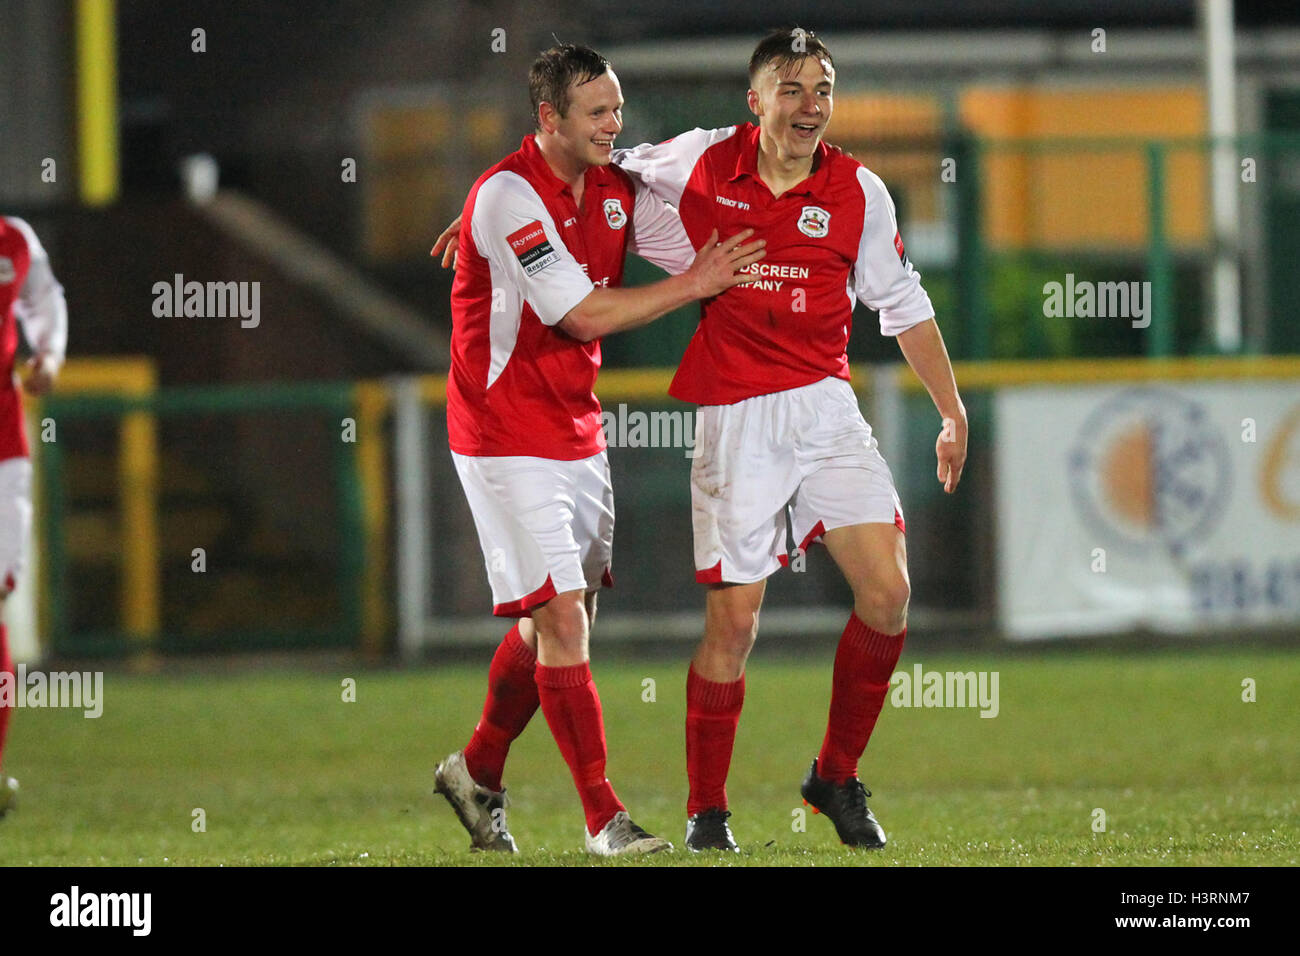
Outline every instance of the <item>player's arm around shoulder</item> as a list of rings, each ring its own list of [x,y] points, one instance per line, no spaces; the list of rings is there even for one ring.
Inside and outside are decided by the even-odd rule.
[[[678,205],[697,163],[708,149],[735,134],[739,127],[733,125],[714,129],[693,128],[659,144],[644,143],[635,147],[613,150],[612,161],[626,172],[632,175],[664,201]]]
[[[677,210],[634,177],[630,177],[635,191],[635,199],[628,250],[672,275],[678,275],[690,269],[696,254]]]
[[[446,269],[457,269],[461,232],[467,212],[477,203],[479,191],[484,183],[491,178],[489,174],[485,174],[471,187],[461,211],[443,230],[437,237],[429,255],[434,258],[441,256],[441,268]]]

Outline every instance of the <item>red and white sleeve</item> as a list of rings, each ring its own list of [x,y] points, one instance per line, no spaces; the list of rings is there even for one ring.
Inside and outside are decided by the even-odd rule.
[[[878,311],[881,333],[887,336],[895,336],[933,317],[934,308],[920,281],[920,276],[907,257],[897,223],[894,203],[882,181],[864,166],[857,170],[857,176],[865,197],[864,224],[852,277],[852,292],[867,306]]]
[[[629,247],[630,251],[675,276],[690,269],[696,254],[676,209],[657,196],[637,178],[633,177],[636,193]]]
[[[471,234],[478,252],[489,261],[494,287],[499,281],[506,297],[518,296],[528,302],[543,323],[554,327],[574,307],[593,291],[594,285],[562,240],[552,217],[533,187],[522,177],[512,172],[498,172],[479,187],[471,219]]]
[[[7,221],[23,235],[29,249],[30,263],[26,279],[19,293],[15,313],[22,325],[29,344],[34,353],[47,355],[56,369],[64,362],[67,340],[67,311],[63,288],[53,274],[48,255],[30,225],[22,219],[7,216]]]
[[[737,127],[730,126],[711,130],[694,128],[660,144],[642,144],[634,148],[613,150],[613,162],[642,182],[660,198],[676,206],[680,205],[680,200],[696,164],[707,149],[735,134]]]

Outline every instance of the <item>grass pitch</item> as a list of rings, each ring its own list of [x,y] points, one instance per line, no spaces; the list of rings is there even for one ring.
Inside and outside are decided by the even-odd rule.
[[[431,792],[434,763],[465,743],[481,708],[487,662],[416,670],[291,670],[239,675],[140,676],[109,672],[104,679],[104,716],[86,720],[79,711],[29,709],[15,713],[4,770],[22,781],[21,804],[0,825],[0,865],[396,864],[445,865],[1297,865],[1300,855],[1300,653],[1272,650],[1187,649],[1147,653],[930,654],[910,646],[898,669],[999,671],[999,713],[989,720],[976,709],[886,707],[861,769],[890,842],[886,850],[870,853],[840,847],[827,820],[803,814],[798,786],[821,741],[829,695],[830,657],[753,659],[728,790],[740,856],[697,856],[681,851],[686,790],[683,743],[685,659],[610,661],[595,661],[610,746],[609,776],[638,823],[678,844],[678,851],[639,861],[594,861],[582,851],[582,816],[570,777],[539,713],[513,749],[505,777],[512,799],[511,828],[524,852],[515,858],[473,854],[449,807]],[[356,702],[343,701],[343,680],[356,679]],[[1256,702],[1242,701],[1245,677],[1256,681]]]

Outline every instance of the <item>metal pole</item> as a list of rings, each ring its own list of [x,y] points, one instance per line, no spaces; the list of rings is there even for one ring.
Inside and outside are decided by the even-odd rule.
[[[901,377],[910,373],[899,363],[871,365],[869,378],[870,420],[873,435],[877,440],[880,453],[893,472],[896,486],[900,481],[900,477],[906,474],[904,467],[905,441],[902,431],[905,426],[903,398],[900,382]]]
[[[402,377],[392,383],[396,516],[396,577],[398,616],[398,648],[403,659],[412,660],[419,656],[430,609],[430,596],[433,580],[430,557],[433,552],[433,529],[429,498],[428,470],[431,466],[427,445],[427,416],[417,377]]]
[[[1166,233],[1165,210],[1165,149],[1163,143],[1152,141],[1147,148],[1148,206],[1149,228],[1148,270],[1151,292],[1149,304],[1151,322],[1147,339],[1147,352],[1150,357],[1168,357],[1174,352],[1176,311],[1172,303],[1173,287],[1172,269]]]
[[[1198,11],[1205,52],[1209,126],[1212,143],[1211,174],[1212,242],[1213,258],[1211,275],[1214,340],[1216,348],[1223,352],[1237,352],[1241,345],[1239,237],[1240,229],[1237,191],[1239,179],[1236,151],[1235,46],[1233,0],[1199,0]]]
[[[119,186],[119,144],[118,140],[116,10],[115,0],[78,0],[75,7],[77,63],[77,117],[78,121],[81,199],[88,205],[99,206],[113,202],[117,197]]]

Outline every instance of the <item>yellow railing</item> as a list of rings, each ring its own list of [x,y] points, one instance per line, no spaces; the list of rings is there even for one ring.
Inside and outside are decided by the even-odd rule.
[[[158,441],[155,415],[147,411],[134,411],[123,415],[119,437],[118,474],[118,503],[122,541],[120,553],[119,604],[123,630],[142,642],[151,643],[157,638],[160,622],[160,560],[157,511],[158,479]],[[148,358],[71,358],[65,364],[56,383],[60,395],[101,394],[136,397],[152,394],[158,385],[154,363]],[[47,633],[51,619],[49,577],[42,572],[39,598],[41,630]],[[30,436],[33,455],[39,468],[40,431]],[[27,400],[36,422],[42,419],[40,399]]]
[[[146,646],[157,640],[160,624],[160,557],[158,515],[159,452],[156,416],[150,411],[128,411],[120,419],[118,466],[118,508],[121,532],[119,604],[123,629]],[[1125,359],[972,363],[957,363],[955,371],[959,387],[969,390],[1019,386],[1111,382],[1281,378],[1300,378],[1300,356],[1233,358]],[[385,426],[391,410],[391,387],[384,381],[364,381],[355,384],[354,400],[357,418],[356,466],[361,498],[364,561],[360,616],[362,649],[370,655],[381,654],[391,615],[385,587],[390,557],[390,468]],[[138,397],[156,392],[156,371],[151,359],[69,359],[57,384],[60,395],[97,394]],[[666,400],[672,369],[612,369],[601,372],[596,391],[604,402]],[[853,383],[861,393],[872,387],[872,374],[894,376],[894,386],[913,393],[922,389],[914,374],[902,364],[885,369],[854,366]],[[435,408],[446,404],[446,376],[428,375],[418,379],[421,398]],[[39,596],[42,629],[50,622],[50,590],[47,575],[41,575]],[[39,461],[41,446],[41,402],[32,399],[28,404],[38,425],[31,437],[33,457]]]
[[[1167,359],[1138,358],[956,362],[953,368],[959,389],[983,389],[1035,385],[1068,385],[1098,382],[1154,381],[1180,381],[1218,379],[1300,378],[1300,356],[1262,356],[1254,357],[1191,357]],[[674,369],[651,368],[643,369],[607,369],[600,372],[595,391],[602,402],[636,400],[649,401],[667,398]],[[873,382],[873,374],[892,374],[900,387],[909,391],[923,391],[921,383],[905,364],[886,367],[856,364],[851,367],[853,385],[858,392],[868,392]],[[428,404],[441,407],[446,401],[446,375],[427,375],[420,378],[421,395]]]
[[[388,452],[382,425],[389,412],[390,400],[388,388],[380,381],[359,382],[356,388],[357,422],[357,464],[362,495],[362,512],[364,547],[363,592],[361,611],[362,630],[361,639],[364,652],[373,657],[381,654],[389,620],[385,588],[389,548]]]

